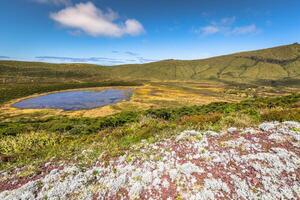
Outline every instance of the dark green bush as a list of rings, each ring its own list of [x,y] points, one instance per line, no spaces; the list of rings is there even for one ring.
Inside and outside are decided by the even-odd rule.
[[[138,121],[139,117],[139,113],[135,112],[124,112],[117,115],[100,118],[79,118],[57,117],[53,117],[42,120],[33,121],[31,120],[22,120],[11,122],[0,123],[0,136],[14,135],[14,136],[25,132],[34,131],[45,131],[59,133],[82,134],[92,134],[107,128],[113,128],[121,126],[125,124]]]
[[[3,136],[15,136],[23,132],[25,132],[29,131],[28,127],[25,126],[27,125],[15,123],[1,123],[0,126],[0,137]]]

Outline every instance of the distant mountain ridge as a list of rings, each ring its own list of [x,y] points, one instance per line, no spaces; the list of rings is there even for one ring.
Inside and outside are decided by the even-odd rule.
[[[122,65],[111,67],[105,67],[96,65],[84,64],[55,64],[32,62],[0,61],[0,78],[11,78],[17,76],[25,80],[28,79],[57,79],[78,81],[93,80],[101,81],[114,79],[123,80],[141,80],[164,81],[169,81],[173,80],[180,81],[191,81],[212,80],[228,82],[239,82],[246,83],[264,81],[287,81],[291,80],[297,83],[300,79],[300,44],[296,43],[289,45],[281,46],[260,50],[244,52],[198,60],[167,60],[144,64],[134,64]]]

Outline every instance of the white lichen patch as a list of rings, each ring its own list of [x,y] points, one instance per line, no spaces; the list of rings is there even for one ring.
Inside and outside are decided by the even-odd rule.
[[[234,133],[238,131],[239,130],[235,127],[231,127],[227,129],[227,132],[230,133]]]
[[[202,136],[201,132],[200,132],[193,130],[186,130],[188,131],[184,131],[176,137],[176,141],[184,140],[189,139],[196,137],[202,137]]]
[[[275,122],[277,121],[273,122],[266,122],[259,125],[259,128],[263,131],[267,131],[274,130],[279,124],[279,122]]]
[[[300,122],[267,122],[262,124],[257,128],[249,128],[240,130],[230,129],[226,133],[189,131],[184,131],[177,136],[150,145],[145,141],[133,147],[134,151],[129,151],[124,155],[111,160],[107,166],[99,159],[94,166],[85,169],[75,166],[65,166],[61,169],[55,169],[46,175],[28,182],[10,190],[0,191],[0,200],[29,199],[177,199],[193,199],[198,200],[205,199],[300,199],[300,183],[299,179],[300,161],[299,132]],[[2,177],[5,172],[1,172]]]
[[[192,173],[203,173],[204,171],[204,170],[193,164],[189,162],[185,163],[181,165],[178,165],[178,168],[180,172],[184,174],[184,175],[188,177],[192,175]]]
[[[284,135],[278,132],[277,132],[270,134],[268,137],[268,139],[273,140],[277,142],[281,142],[285,141]]]
[[[241,137],[240,138],[232,140],[231,140],[224,142],[224,146],[225,144],[226,146],[234,148],[239,147],[245,144],[246,142],[247,144],[247,140],[245,138]]]

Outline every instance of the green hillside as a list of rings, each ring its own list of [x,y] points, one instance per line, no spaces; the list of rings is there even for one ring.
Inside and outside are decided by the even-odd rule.
[[[28,82],[59,82],[70,81],[74,82],[89,81],[96,81],[110,78],[110,69],[107,67],[103,67],[98,65],[84,64],[56,64],[36,62],[7,61],[0,61],[0,79],[2,83]]]
[[[32,62],[0,61],[0,81],[3,83],[16,82],[71,82],[101,81],[106,80],[166,80],[189,81],[212,80],[226,82],[258,83],[266,81],[282,81],[294,83],[300,79],[300,44],[293,44],[291,45],[281,46],[267,49],[245,52],[199,60],[167,60],[144,64],[133,64],[108,67],[86,64],[55,64]]]
[[[238,53],[230,55],[222,56],[199,60],[183,61],[185,60],[169,60],[152,63],[136,65],[124,65],[113,69],[116,75],[119,74],[119,78],[128,77],[126,78],[161,80],[199,80],[210,79],[235,82],[256,82],[264,80],[280,80],[287,79],[292,80],[300,78],[300,44],[294,44],[290,45],[255,51]]]

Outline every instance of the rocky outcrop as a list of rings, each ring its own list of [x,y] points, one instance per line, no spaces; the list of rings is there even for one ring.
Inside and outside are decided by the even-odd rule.
[[[300,122],[270,122],[261,124],[258,128],[237,129],[233,127],[225,132],[212,132],[184,131],[175,137],[152,144],[145,141],[135,147],[125,155],[110,161],[109,165],[104,165],[101,160],[92,167],[87,169],[83,169],[76,166],[67,166],[57,169],[53,169],[46,175],[9,190],[0,190],[0,199],[81,199],[207,199],[300,199]],[[5,184],[12,184],[8,180]]]

